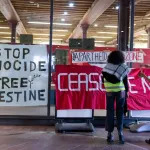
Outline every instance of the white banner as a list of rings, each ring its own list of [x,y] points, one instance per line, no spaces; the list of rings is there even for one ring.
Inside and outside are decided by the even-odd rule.
[[[47,98],[48,88],[48,62],[47,47],[44,45],[16,45],[0,44],[0,106],[34,106],[47,105],[47,101],[48,97]]]
[[[105,63],[107,62],[108,54],[109,56],[110,52],[103,51],[97,52],[87,52],[79,51],[77,52],[72,52],[72,63],[88,62],[91,63]],[[142,52],[136,51],[126,51],[125,53],[124,51],[125,57],[125,61],[128,62],[132,62],[143,63],[144,59],[144,56]]]

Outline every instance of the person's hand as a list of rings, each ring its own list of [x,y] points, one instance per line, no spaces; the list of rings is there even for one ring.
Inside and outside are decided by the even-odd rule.
[[[150,65],[148,64],[143,65],[147,68],[150,68]]]
[[[145,75],[141,70],[138,75],[140,77],[145,77]]]

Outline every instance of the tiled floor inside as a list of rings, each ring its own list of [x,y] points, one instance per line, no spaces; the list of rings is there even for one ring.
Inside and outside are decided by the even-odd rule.
[[[106,144],[106,140],[107,132],[103,129],[105,128],[95,128],[95,132],[91,133],[86,133],[84,132],[80,133],[76,132],[68,133],[55,133],[55,128],[52,126],[0,126],[0,150],[150,150],[150,145],[149,145],[145,143],[145,139],[150,138],[150,133],[132,133],[128,131],[130,130],[124,129],[124,133],[126,141],[127,142],[123,145],[119,145],[118,142],[117,132],[115,129],[114,133],[115,139],[115,143],[111,145]]]

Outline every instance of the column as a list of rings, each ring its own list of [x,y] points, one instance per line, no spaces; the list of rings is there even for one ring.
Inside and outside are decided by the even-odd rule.
[[[83,34],[83,38],[87,38],[87,31],[89,27],[89,24],[81,24],[81,26]]]
[[[128,45],[129,33],[129,14],[130,0],[120,0],[119,11],[119,15],[118,19],[119,17],[118,26],[118,50],[125,51],[128,49]]]
[[[16,43],[16,29],[18,22],[16,21],[10,21],[9,23],[11,30],[11,43]]]
[[[147,48],[150,48],[150,28],[147,29],[148,37],[148,41]]]

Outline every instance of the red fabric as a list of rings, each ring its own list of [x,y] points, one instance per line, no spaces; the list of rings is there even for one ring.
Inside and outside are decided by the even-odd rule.
[[[68,66],[63,65],[60,65],[56,66],[56,108],[57,110],[62,109],[106,109],[106,102],[105,93],[102,86],[101,81],[100,75],[102,69],[98,67],[94,66],[76,66],[72,65]],[[150,110],[150,84],[142,78],[138,77],[139,69],[134,69],[130,72],[129,77],[129,88],[128,109],[130,110]],[[150,75],[150,69],[143,69],[143,71],[146,75]],[[70,82],[71,84],[71,89],[77,89],[80,91],[71,91],[69,88],[69,84]],[[79,84],[78,79],[81,82],[86,80],[86,76],[88,84],[83,83]],[[71,82],[67,79],[69,79],[69,74],[71,73],[76,73],[75,75],[71,75]],[[90,88],[96,88],[97,84],[98,85],[98,89],[94,91]],[[97,75],[92,75],[90,76],[91,73],[97,73]],[[97,81],[96,83],[91,83],[91,81]],[[81,85],[80,90],[78,85]],[[64,75],[59,73],[65,73]],[[67,90],[65,91],[59,91],[61,90]],[[71,83],[73,81],[76,83]],[[79,75],[80,73],[80,78],[79,79]],[[60,82],[60,87],[59,85]],[[85,87],[88,86],[87,88]],[[91,76],[91,80],[90,79]]]
[[[138,75],[138,74],[140,71],[140,69],[132,69],[132,70],[129,75],[128,80],[130,90],[128,91],[130,91],[128,99],[128,109],[131,110],[150,110],[150,82],[144,79],[145,78],[140,78]],[[142,71],[143,69],[143,71],[147,76],[150,75],[150,69],[143,68]]]

